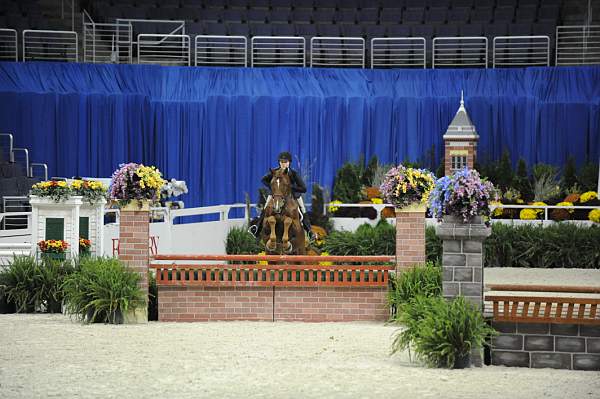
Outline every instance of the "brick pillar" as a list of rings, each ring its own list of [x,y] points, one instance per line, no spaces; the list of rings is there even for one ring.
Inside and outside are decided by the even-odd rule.
[[[140,274],[141,279],[139,285],[140,289],[147,295],[148,291],[148,276],[149,250],[149,212],[145,211],[121,209],[120,214],[119,239],[119,259],[123,261],[130,269]],[[126,315],[126,322],[135,323],[147,323],[147,308],[142,309],[137,309],[133,315]]]
[[[426,206],[419,204],[403,208],[396,208],[396,272],[400,272],[409,268],[415,265],[420,265],[426,263],[425,240],[425,216]]]
[[[453,173],[452,166],[452,157],[457,156],[466,157],[467,167],[470,169],[474,169],[477,155],[477,138],[459,139],[455,138],[451,139],[446,137],[444,139],[445,148],[444,155],[444,165],[445,175],[449,175]]]

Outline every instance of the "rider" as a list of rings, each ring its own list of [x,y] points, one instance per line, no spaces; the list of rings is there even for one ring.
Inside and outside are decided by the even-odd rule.
[[[315,239],[314,233],[312,232],[309,218],[307,214],[303,199],[301,195],[307,191],[306,185],[298,173],[298,172],[290,167],[292,157],[290,153],[285,151],[278,155],[279,164],[279,168],[274,170],[282,169],[286,170],[290,178],[292,193],[297,202],[302,215],[302,224],[307,233],[311,241]],[[262,212],[256,224],[250,227],[250,232],[258,237],[262,228],[264,216],[264,210],[271,199],[269,195]],[[273,177],[273,172],[269,171],[261,180],[264,185],[270,189],[270,184]]]

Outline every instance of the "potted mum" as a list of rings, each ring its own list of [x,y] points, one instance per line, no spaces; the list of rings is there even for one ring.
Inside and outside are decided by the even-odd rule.
[[[77,179],[72,181],[71,186],[71,190],[74,195],[82,196],[83,201],[88,203],[92,205],[99,203],[106,199],[107,188],[99,181],[90,181]]]
[[[118,202],[122,209],[137,210],[149,210],[150,202],[158,201],[160,197],[160,192],[165,182],[162,178],[161,172],[155,166],[144,166],[143,164],[131,163],[126,164],[121,164],[112,176],[110,191],[110,198]]]
[[[52,201],[56,203],[59,203],[67,201],[73,193],[67,182],[63,181],[58,181],[53,180],[49,181],[45,181],[34,184],[31,188],[30,192],[30,196],[34,198],[44,198]]]
[[[439,221],[443,220],[450,223],[481,223],[481,215],[485,218],[486,225],[489,225],[489,219],[491,215],[490,202],[498,200],[496,190],[491,182],[481,179],[479,174],[476,170],[464,168],[453,173],[452,175],[443,177],[437,180],[434,188],[429,197],[429,205],[430,215]]]
[[[433,174],[429,170],[406,167],[401,164],[396,167],[392,167],[386,174],[380,187],[380,191],[387,202],[392,204],[398,209],[413,210],[420,210],[424,211],[430,192],[433,189],[435,181]]]
[[[42,258],[50,259],[54,260],[63,261],[66,259],[66,252],[69,246],[67,242],[63,240],[40,240],[37,245],[39,249],[42,254]]]

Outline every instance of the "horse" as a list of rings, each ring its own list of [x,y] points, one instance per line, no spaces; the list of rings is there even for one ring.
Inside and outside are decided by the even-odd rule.
[[[265,249],[268,254],[290,254],[303,255],[306,253],[305,244],[305,237],[301,222],[300,215],[299,206],[292,193],[291,182],[290,178],[286,170],[280,169],[271,169],[272,177],[270,184],[272,193],[271,199],[266,205],[262,231],[262,239],[265,244]]]

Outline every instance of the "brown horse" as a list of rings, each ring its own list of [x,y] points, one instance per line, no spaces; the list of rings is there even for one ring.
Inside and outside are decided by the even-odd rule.
[[[290,254],[303,255],[306,253],[305,246],[305,238],[304,231],[301,224],[300,215],[297,201],[293,197],[290,178],[286,171],[281,169],[271,170],[273,177],[270,183],[272,193],[272,197],[266,206],[262,231],[263,241],[265,245],[266,252],[272,254]]]

